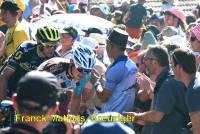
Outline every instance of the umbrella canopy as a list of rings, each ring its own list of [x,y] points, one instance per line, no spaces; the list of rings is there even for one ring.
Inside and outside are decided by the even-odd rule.
[[[31,35],[34,35],[36,31],[37,28],[46,25],[51,25],[59,29],[62,29],[63,27],[72,26],[78,30],[80,30],[87,29],[91,27],[98,28],[105,34],[108,34],[111,29],[112,28],[114,24],[111,22],[102,18],[91,15],[85,14],[58,14],[40,20],[31,24],[30,28],[31,32]]]

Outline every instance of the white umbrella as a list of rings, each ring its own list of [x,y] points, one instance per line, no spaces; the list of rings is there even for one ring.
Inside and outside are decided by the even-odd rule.
[[[40,20],[36,22],[31,24],[30,31],[31,29],[31,35],[34,35],[36,31],[37,28],[42,26],[45,25],[49,25],[49,24],[59,29],[64,28],[62,27],[72,26],[77,29],[87,29],[91,27],[98,28],[105,34],[108,34],[111,29],[112,28],[114,24],[111,22],[102,18],[91,15],[85,14],[58,14]]]

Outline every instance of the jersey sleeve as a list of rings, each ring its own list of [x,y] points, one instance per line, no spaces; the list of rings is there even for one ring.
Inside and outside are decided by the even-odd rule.
[[[13,70],[17,70],[16,69],[19,65],[22,59],[22,58],[24,55],[25,54],[24,49],[22,46],[19,46],[15,52],[9,57],[6,63],[5,63],[7,68],[9,68]]]

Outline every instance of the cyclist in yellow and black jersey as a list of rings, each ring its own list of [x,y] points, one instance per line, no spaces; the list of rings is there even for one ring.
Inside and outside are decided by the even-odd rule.
[[[29,41],[22,43],[15,52],[11,55],[3,66],[0,71],[0,100],[4,98],[6,96],[6,92],[8,97],[11,97],[12,93],[16,90],[17,83],[21,77],[25,75],[29,71],[37,69],[37,68],[41,63],[50,58],[59,56],[56,52],[55,50],[60,39],[60,34],[56,28],[48,26],[44,26],[39,28],[38,27],[36,34],[36,38],[37,42]]]

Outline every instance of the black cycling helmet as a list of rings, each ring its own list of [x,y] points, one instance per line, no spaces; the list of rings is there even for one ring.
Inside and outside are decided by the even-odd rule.
[[[46,110],[50,107],[56,104],[56,102],[58,99],[58,93],[60,89],[60,87],[58,84],[57,78],[52,74],[48,72],[42,71],[30,71],[32,72],[28,72],[24,77],[23,76],[20,80],[17,87],[17,102],[22,106],[27,108],[28,109],[39,109]]]

